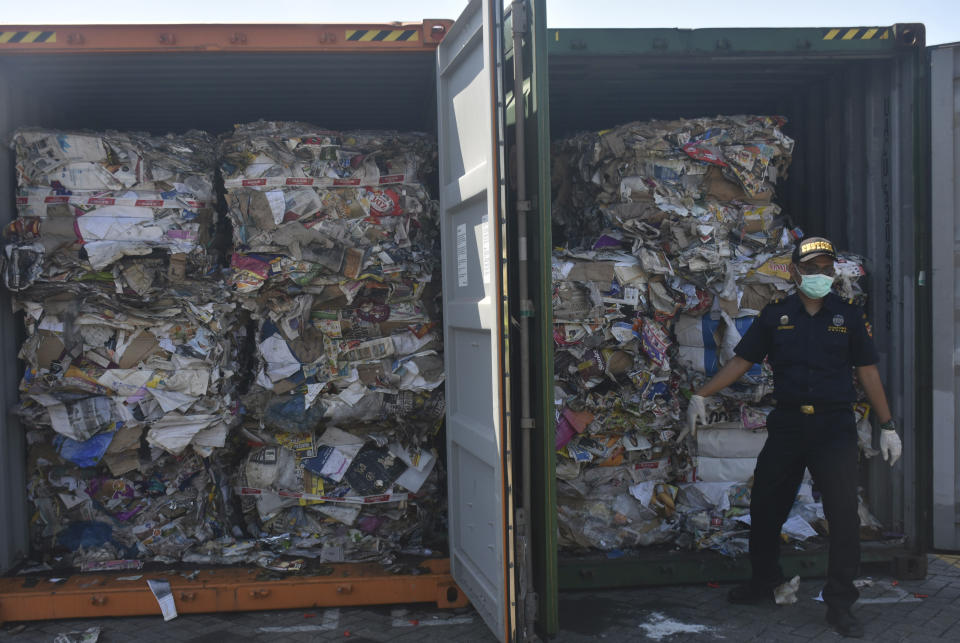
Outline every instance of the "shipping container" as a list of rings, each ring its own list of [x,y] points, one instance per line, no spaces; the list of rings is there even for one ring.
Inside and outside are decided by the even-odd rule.
[[[805,233],[829,236],[837,246],[868,258],[868,313],[873,320],[881,373],[906,445],[903,463],[892,470],[878,458],[863,463],[861,474],[867,504],[889,532],[904,534],[902,544],[863,543],[864,562],[890,562],[900,575],[925,574],[924,552],[930,545],[931,495],[930,463],[933,420],[931,413],[931,274],[929,69],[922,25],[904,24],[894,26],[806,29],[636,29],[546,30],[549,77],[549,127],[553,140],[580,130],[598,130],[629,121],[744,113],[784,115],[788,121],[783,131],[797,142],[787,180],[778,186],[776,201]],[[743,579],[748,569],[716,555],[684,555],[661,551],[631,559],[558,558],[559,588]],[[824,552],[810,549],[784,557],[785,572],[811,576],[825,573]]]
[[[807,234],[827,235],[837,246],[868,258],[868,313],[873,320],[882,377],[905,442],[904,462],[891,470],[878,458],[864,463],[860,474],[867,504],[889,532],[903,534],[898,544],[864,543],[863,561],[890,564],[900,576],[924,576],[931,521],[931,379],[932,339],[930,280],[931,273],[929,69],[922,25],[793,29],[546,29],[534,22],[527,111],[540,138],[527,141],[528,175],[537,177],[536,195],[541,227],[533,254],[534,283],[549,284],[550,235],[547,231],[550,193],[549,142],[579,131],[605,129],[627,121],[748,113],[785,115],[785,132],[797,142],[787,180],[779,186],[776,201]],[[730,560],[712,552],[686,553],[657,549],[617,558],[559,555],[554,563],[549,546],[536,557],[536,585],[541,592],[541,623],[549,630],[556,626],[553,582],[562,589],[743,579],[750,573],[745,560]],[[556,537],[555,461],[549,427],[545,443],[535,444],[534,479],[543,483],[535,498],[534,542],[549,543]],[[541,290],[536,301],[538,328],[534,359],[540,372],[552,372],[549,293]],[[825,551],[812,548],[784,555],[785,572],[805,576],[823,576],[826,566]],[[552,382],[542,380],[536,394],[539,417],[551,428]],[[950,432],[948,446],[955,451],[955,436]]]
[[[905,442],[904,461],[892,470],[874,459],[863,467],[868,504],[889,530],[905,534],[902,546],[864,549],[864,560],[898,562],[902,573],[922,574],[931,525],[932,372],[929,69],[922,25],[789,29],[546,29],[545,1],[474,0],[455,23],[429,20],[417,25],[236,25],[108,27],[4,27],[0,34],[0,135],[24,125],[64,128],[227,131],[237,122],[265,119],[313,121],[331,128],[389,128],[438,132],[442,240],[449,480],[450,573],[500,640],[523,640],[533,628],[546,635],[557,631],[559,589],[727,580],[746,577],[748,563],[712,554],[654,550],[619,560],[561,555],[557,551],[551,298],[550,141],[578,131],[602,129],[633,120],[745,113],[781,114],[789,120],[785,131],[798,142],[788,178],[776,200],[802,229],[831,237],[838,246],[870,258],[870,308],[884,381]],[[9,567],[24,550],[28,515],[24,493],[23,434],[8,411],[3,430],[0,562]],[[2,301],[3,405],[9,410],[17,400],[17,327],[5,292]],[[787,572],[821,575],[827,558],[820,550],[785,559]],[[12,205],[15,186],[10,153],[0,155],[0,199]],[[251,601],[210,600],[197,610],[251,609]],[[0,611],[19,590],[15,587],[0,595]],[[286,593],[269,607],[295,606]],[[433,590],[454,593],[458,590],[437,580]],[[103,608],[87,597],[83,614]],[[349,589],[357,603],[363,588]]]
[[[147,131],[158,134],[201,128],[215,135],[232,131],[234,124],[266,119],[312,122],[322,127],[436,132],[436,47],[453,22],[427,20],[417,23],[318,25],[207,25],[0,27],[0,133],[5,149],[0,155],[0,195],[5,223],[17,215],[12,200],[16,187],[13,153],[7,147],[13,130],[30,125],[69,130]],[[429,559],[418,574],[393,575],[377,564],[346,564],[331,574],[267,581],[244,569],[223,568],[206,571],[194,582],[175,576],[170,577],[180,613],[341,605],[378,604],[401,601],[429,601],[445,607],[467,604],[466,598],[453,582],[448,559]],[[28,552],[28,522],[34,517],[26,498],[24,431],[10,411],[18,400],[17,384],[22,372],[14,357],[23,338],[22,320],[11,315],[10,293],[3,288],[0,322],[2,333],[3,454],[0,458],[0,521],[0,564],[5,572]],[[114,580],[91,581],[78,575],[58,586],[26,581],[23,575],[0,579],[0,620],[12,620],[154,613],[158,605],[144,583],[133,587]]]

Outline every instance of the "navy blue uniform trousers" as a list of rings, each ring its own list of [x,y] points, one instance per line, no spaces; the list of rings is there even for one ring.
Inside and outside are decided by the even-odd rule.
[[[849,608],[860,595],[852,583],[859,570],[860,553],[857,487],[858,481],[858,447],[855,420],[852,411],[836,411],[806,415],[795,409],[776,409],[767,417],[768,438],[758,458],[751,495],[750,553],[753,583],[759,588],[769,589],[784,581],[779,561],[781,528],[788,516],[806,467],[810,471],[817,488],[821,494],[825,516],[829,526],[829,559],[827,580],[823,590],[823,598],[828,607]]]

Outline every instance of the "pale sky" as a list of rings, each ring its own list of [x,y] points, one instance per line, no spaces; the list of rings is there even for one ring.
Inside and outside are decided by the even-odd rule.
[[[960,0],[759,0],[658,0],[647,2],[640,0],[547,0],[547,26],[558,28],[583,27],[667,27],[690,28],[721,27],[799,27],[884,26],[899,22],[923,22],[927,29],[927,45],[960,41]],[[0,0],[0,24],[197,23],[226,23],[247,22],[302,23],[419,21],[426,18],[457,18],[467,0],[285,0],[281,2],[262,0],[165,0],[161,2],[97,0],[48,0],[42,1]]]

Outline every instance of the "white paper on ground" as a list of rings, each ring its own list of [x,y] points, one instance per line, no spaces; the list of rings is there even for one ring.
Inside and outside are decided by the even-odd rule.
[[[793,604],[797,602],[797,591],[799,588],[799,576],[795,576],[788,581],[783,583],[774,589],[775,601],[778,605],[782,605]]]
[[[173,595],[169,581],[154,579],[147,579],[148,585],[159,604],[164,620],[167,621],[174,619],[178,616]]]
[[[75,631],[60,633],[54,638],[53,643],[96,643],[99,639],[102,629],[100,626],[92,626],[80,632]],[[66,579],[60,578],[49,578],[51,583],[61,582]]]

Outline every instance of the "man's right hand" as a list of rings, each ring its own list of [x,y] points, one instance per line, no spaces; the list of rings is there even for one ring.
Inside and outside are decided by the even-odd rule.
[[[696,437],[697,421],[699,420],[701,424],[706,424],[707,420],[705,398],[695,394],[691,396],[687,410],[687,425],[681,432],[677,438],[678,443],[682,441],[689,435]]]

